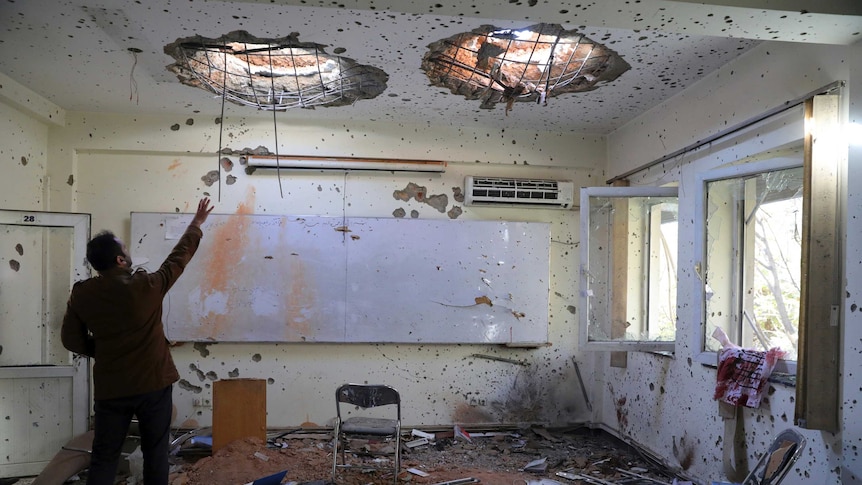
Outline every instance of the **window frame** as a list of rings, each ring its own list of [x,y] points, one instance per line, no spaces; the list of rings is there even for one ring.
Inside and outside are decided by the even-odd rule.
[[[699,330],[693,333],[692,349],[697,349],[694,353],[694,360],[704,365],[716,366],[718,362],[718,352],[705,350],[705,343],[707,338],[711,338],[706,331],[707,326],[706,311],[706,287],[703,273],[705,264],[707,260],[707,242],[706,225],[708,214],[706,205],[707,183],[736,178],[743,178],[769,172],[790,169],[803,168],[804,160],[781,158],[772,160],[766,160],[722,167],[698,173],[696,177],[695,212],[696,216],[693,224],[695,263],[700,289],[700,296],[695,303],[699,322]],[[797,361],[787,361],[781,358],[774,368],[775,372],[795,374],[797,370]]]
[[[581,236],[580,247],[580,313],[579,324],[580,346],[583,350],[592,351],[611,351],[674,352],[676,344],[676,332],[674,340],[661,342],[633,340],[595,341],[590,341],[589,330],[591,307],[591,277],[589,256],[590,252],[590,229],[592,225],[590,218],[590,198],[615,198],[624,199],[640,197],[651,197],[674,198],[678,201],[678,187],[637,186],[635,187],[586,187],[581,189],[580,196],[580,232]],[[614,306],[614,301],[607,301],[608,307]]]

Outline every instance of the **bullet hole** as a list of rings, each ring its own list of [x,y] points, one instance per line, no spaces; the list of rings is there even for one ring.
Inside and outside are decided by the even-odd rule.
[[[345,52],[346,52],[347,49],[342,47],[338,47],[333,50],[334,55],[335,54],[341,54]]]
[[[21,164],[22,166],[26,166],[28,163],[27,157],[23,156],[21,158]]]
[[[16,252],[21,256],[23,256],[23,251],[24,253],[23,247],[19,242],[15,247]]]
[[[232,185],[236,182],[237,178],[233,175],[228,175],[226,178],[226,185]]]
[[[461,187],[452,187],[453,195],[453,199],[457,202],[461,203],[464,202],[464,195]]]
[[[268,378],[267,381],[267,382],[269,385],[273,385],[275,382],[276,381],[272,378]]]
[[[444,194],[437,194],[427,198],[426,203],[431,206],[437,209],[441,213],[445,212],[446,208],[448,204],[448,196]],[[460,211],[460,208],[457,210]]]
[[[193,392],[198,394],[202,392],[203,388],[199,386],[194,385],[190,383],[185,379],[181,379],[177,382],[177,386],[186,391]]]
[[[218,379],[218,374],[212,371],[210,371],[206,373],[206,378],[211,381],[217,381]]]
[[[318,192],[322,192],[323,190],[322,186],[320,185],[318,185],[317,188]]]
[[[0,355],[2,355],[3,351],[3,347],[4,346],[0,345]]]
[[[70,186],[73,186],[74,184],[74,176],[71,174],[70,174],[67,180],[67,184]]]
[[[191,126],[194,125],[194,121],[192,118],[188,118],[185,123],[187,126]]]
[[[393,192],[393,196],[395,199],[407,202],[412,198],[419,202],[424,202],[427,191],[426,187],[417,185],[411,181],[403,190],[398,190]]]
[[[402,208],[397,208],[397,209],[393,211],[392,215],[396,218],[401,218],[405,217],[406,213],[406,211]]]
[[[248,166],[245,167],[245,172],[247,175],[251,175],[256,171],[256,167]]]
[[[855,304],[851,304],[851,312],[854,312],[858,309],[857,304],[853,303]]]
[[[217,117],[214,119],[214,123],[217,125],[220,125],[222,123],[222,119],[221,117]]]
[[[205,175],[200,178],[207,186],[211,186],[219,180],[219,174],[217,170],[212,170]]]
[[[257,353],[252,356],[252,360],[255,362],[260,362],[262,359],[261,355]]]
[[[16,272],[20,271],[20,263],[16,260],[13,259],[9,261],[9,265],[12,270]]]
[[[415,219],[419,217],[419,212],[416,210],[411,210],[410,217],[411,215],[411,218]]]
[[[650,391],[654,391],[655,388],[654,383],[650,383],[649,385]]]
[[[460,206],[453,206],[447,213],[448,217],[451,219],[457,219],[463,212]]]
[[[570,314],[575,315],[576,313],[576,307],[573,305],[568,305],[566,309]]]
[[[201,357],[205,357],[209,356],[210,352],[209,353],[208,346],[212,344],[209,344],[200,342],[196,342],[195,344],[194,342],[193,348],[199,353]]]
[[[231,171],[234,165],[232,161],[228,158],[224,157],[220,159],[220,164],[223,170],[227,172]]]
[[[248,161],[248,160],[247,156],[241,156],[240,155],[239,160],[240,165],[247,165]]]
[[[202,382],[205,381],[205,376],[203,371],[202,371],[193,364],[190,364],[189,367],[192,372],[196,374],[198,380]]]
[[[228,374],[230,378],[235,378],[239,377],[239,370],[235,368],[231,371]]]
[[[170,127],[170,129],[173,131],[178,131],[180,129],[180,125],[179,124],[175,124]]]

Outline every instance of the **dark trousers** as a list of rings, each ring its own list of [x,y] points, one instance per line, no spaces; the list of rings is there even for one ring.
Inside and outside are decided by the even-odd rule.
[[[133,416],[137,416],[139,424],[144,465],[143,470],[144,485],[167,485],[169,473],[170,426],[172,414],[172,385],[161,390],[144,394],[114,399],[96,400],[94,406],[95,415],[94,438],[91,460],[86,485],[114,485],[119,460],[124,442]]]

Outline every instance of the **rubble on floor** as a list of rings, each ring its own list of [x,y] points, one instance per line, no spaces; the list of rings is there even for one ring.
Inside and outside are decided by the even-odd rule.
[[[415,435],[403,429],[401,468],[398,480],[402,484],[455,485],[474,483],[493,485],[610,484],[672,484],[675,476],[653,459],[604,432],[580,427],[569,430],[553,430],[535,427],[526,429],[502,428],[464,432],[418,430]],[[362,485],[394,483],[391,461],[388,470],[384,467],[338,470],[337,482],[331,482],[333,459],[330,433],[323,429],[294,429],[269,434],[266,444],[260,439],[249,438],[235,441],[211,455],[205,447],[191,443],[184,444],[175,457],[175,471],[171,476],[171,485],[241,485],[281,471],[287,471],[283,484],[323,485],[333,483],[340,485]],[[391,447],[391,443],[378,443],[371,440],[363,447],[372,452],[378,447]],[[367,456],[371,460],[381,461],[379,457]]]

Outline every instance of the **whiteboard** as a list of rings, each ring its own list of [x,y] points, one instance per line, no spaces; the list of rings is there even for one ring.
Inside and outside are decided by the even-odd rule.
[[[164,320],[168,339],[176,341],[254,342],[437,343],[483,343],[537,345],[548,341],[549,252],[550,224],[535,222],[469,221],[375,218],[352,218],[211,214],[203,227],[204,237],[196,255],[165,299]],[[191,214],[132,212],[130,252],[135,264],[154,272],[174,246],[191,219]]]

